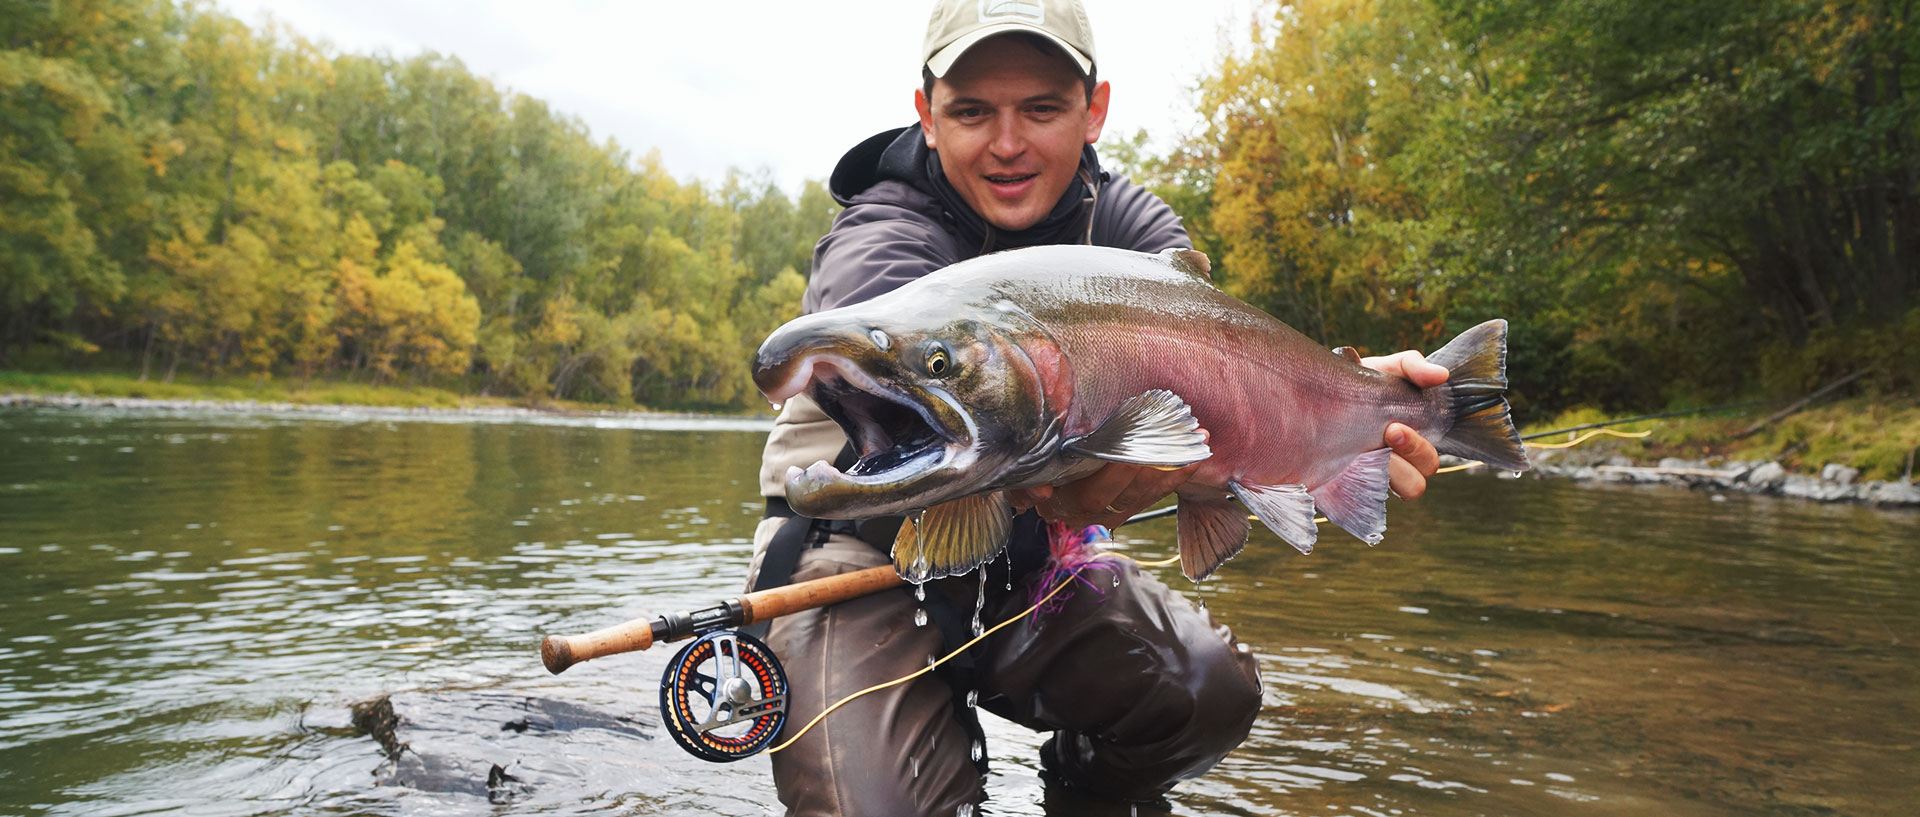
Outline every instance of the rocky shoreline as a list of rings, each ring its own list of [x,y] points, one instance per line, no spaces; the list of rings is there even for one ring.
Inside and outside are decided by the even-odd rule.
[[[1859,481],[1857,469],[1833,462],[1825,465],[1818,476],[1792,472],[1776,461],[1662,459],[1652,465],[1636,463],[1626,456],[1601,449],[1528,449],[1534,476],[1564,478],[1577,482],[1632,484],[1656,484],[1720,492],[1767,495],[1823,502],[1853,502],[1885,507],[1920,508],[1920,486],[1910,481]]]

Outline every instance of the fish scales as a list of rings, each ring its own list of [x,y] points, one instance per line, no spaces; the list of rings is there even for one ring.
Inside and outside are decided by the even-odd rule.
[[[844,472],[824,462],[788,470],[787,499],[802,514],[836,519],[929,511],[918,525],[905,525],[893,555],[903,574],[914,581],[967,571],[1004,545],[1009,489],[1071,481],[1111,461],[1171,469],[1201,462],[1181,494],[1180,546],[1187,575],[1203,578],[1245,545],[1246,517],[1221,499],[1228,491],[1295,548],[1312,548],[1314,509],[1370,544],[1384,532],[1387,456],[1381,438],[1389,422],[1404,422],[1447,452],[1522,471],[1527,466],[1504,401],[1505,321],[1490,321],[1467,331],[1432,356],[1454,371],[1448,383],[1427,390],[1362,367],[1356,355],[1335,353],[1211,285],[1205,257],[1188,249],[1154,255],[1094,247],[1036,247],[965,261],[863,303],[795,319],[768,337],[755,361],[756,384],[775,403],[804,392],[857,442],[858,461]]]
[[[1432,438],[1440,438],[1440,392],[1423,394],[1402,379],[1385,376],[1336,356],[1280,322],[1190,278],[1143,281],[1130,291],[1112,290],[1126,304],[1189,304],[1196,295],[1214,294],[1225,300],[1209,320],[1193,320],[1191,312],[1152,306],[1121,306],[1108,319],[1074,321],[1075,292],[1049,299],[1056,307],[1028,310],[1056,333],[1071,359],[1096,363],[1074,367],[1074,410],[1069,419],[1070,433],[1085,433],[1103,422],[1121,401],[1152,389],[1165,389],[1183,397],[1209,438],[1214,454],[1199,469],[1194,481],[1224,488],[1229,480],[1250,474],[1270,482],[1300,482],[1314,489],[1336,476],[1349,460],[1297,455],[1303,451],[1359,453],[1380,446],[1383,431],[1390,422],[1402,422]],[[1330,400],[1352,407],[1338,414],[1315,411],[1316,402]],[[1274,354],[1275,346],[1291,353]]]

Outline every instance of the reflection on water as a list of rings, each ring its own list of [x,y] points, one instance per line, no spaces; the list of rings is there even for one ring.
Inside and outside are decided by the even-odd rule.
[[[325,420],[11,409],[0,413],[0,813],[488,813],[487,764],[528,785],[510,791],[514,808],[551,813],[682,814],[777,813],[762,759],[715,766],[687,757],[658,731],[656,693],[666,651],[607,659],[548,677],[534,655],[539,634],[587,630],[647,612],[704,605],[739,587],[760,507],[754,482],[761,435],[698,425],[668,429],[415,421],[385,416]],[[1577,488],[1555,483],[1449,476],[1420,502],[1393,506],[1387,540],[1371,550],[1336,533],[1307,558],[1265,536],[1192,596],[1260,652],[1268,705],[1248,742],[1213,773],[1179,788],[1176,814],[1905,814],[1920,797],[1912,772],[1920,758],[1918,516],[1659,489]],[[994,721],[990,814],[1046,814],[1033,756],[1041,737]],[[376,742],[351,726],[350,706],[384,696],[411,722],[412,761],[451,765],[400,778]],[[1123,532],[1122,545],[1142,555],[1169,553],[1172,524],[1154,521]]]

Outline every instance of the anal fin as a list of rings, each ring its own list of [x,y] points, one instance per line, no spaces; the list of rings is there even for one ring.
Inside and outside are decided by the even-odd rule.
[[[1171,391],[1156,389],[1138,395],[1123,402],[1106,422],[1090,433],[1066,442],[1065,450],[1077,455],[1115,462],[1162,468],[1178,468],[1204,460],[1212,455],[1205,438],[1185,401]]]
[[[910,515],[897,534],[892,553],[896,570],[901,577],[916,583],[932,579],[964,574],[987,561],[1005,546],[1011,530],[1013,509],[1001,491],[958,499],[929,508],[917,517]]]
[[[1354,459],[1341,474],[1312,493],[1316,507],[1331,522],[1370,545],[1376,544],[1382,539],[1386,524],[1386,501],[1389,489],[1388,463],[1391,455],[1390,449],[1383,448],[1367,452]]]
[[[1314,500],[1303,485],[1252,485],[1231,482],[1228,489],[1275,534],[1302,553],[1310,553],[1317,539]]]
[[[1222,497],[1215,499],[1198,499],[1182,495],[1177,516],[1177,536],[1183,572],[1189,580],[1200,581],[1210,576],[1225,562],[1244,549],[1250,526],[1245,513]]]

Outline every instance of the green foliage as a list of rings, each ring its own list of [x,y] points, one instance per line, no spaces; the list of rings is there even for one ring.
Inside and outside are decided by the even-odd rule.
[[[809,184],[795,201],[763,177],[733,174],[717,189],[677,182],[652,155],[637,160],[536,100],[501,91],[451,58],[335,55],[280,30],[257,31],[202,5],[105,0],[87,3],[29,4],[0,25],[0,362],[67,367],[132,360],[170,382],[183,366],[210,376],[420,382],[454,379],[475,390],[530,398],[741,407],[753,404],[746,362],[761,336],[798,311],[802,269],[837,208],[819,184]]]
[[[1612,407],[1650,407],[1766,387],[1791,392],[1876,361],[1875,388],[1912,390],[1910,314],[1920,289],[1920,48],[1913,5],[1781,0],[1706,4],[1632,0],[1305,0],[1267,5],[1244,42],[1199,85],[1208,128],[1164,158],[1122,156],[1165,196],[1204,194],[1205,205],[1186,211],[1197,243],[1207,243],[1229,287],[1327,343],[1427,348],[1475,321],[1500,314],[1515,322],[1511,364],[1521,405],[1541,412],[1584,400]]]

